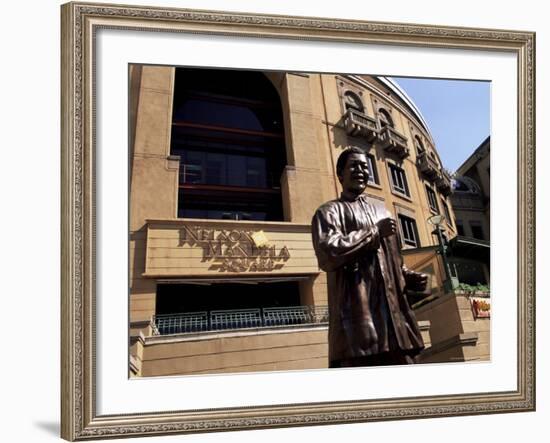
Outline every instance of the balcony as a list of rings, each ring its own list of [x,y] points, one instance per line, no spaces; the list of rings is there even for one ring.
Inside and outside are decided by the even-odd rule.
[[[423,174],[429,179],[433,181],[437,179],[440,175],[439,167],[436,161],[425,151],[418,155],[416,162],[418,167]]]
[[[153,335],[163,335],[180,334],[213,331],[224,331],[237,329],[298,326],[328,323],[328,306],[294,306],[292,307],[279,307],[235,310],[223,310],[157,315],[153,318]]]
[[[393,153],[402,158],[408,157],[410,154],[409,148],[407,146],[407,138],[402,135],[393,128],[389,126],[384,126],[381,130],[379,134],[379,140],[380,144],[385,151]]]
[[[360,137],[364,137],[369,142],[373,142],[378,136],[378,127],[375,119],[353,108],[349,108],[344,115],[344,121],[347,134],[351,136]]]
[[[440,176],[437,178],[436,182],[436,186],[441,193],[446,196],[450,195],[452,190],[451,183],[451,178],[449,174],[444,170],[441,170]]]

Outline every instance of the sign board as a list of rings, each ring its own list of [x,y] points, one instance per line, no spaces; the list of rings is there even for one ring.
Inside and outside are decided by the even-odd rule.
[[[319,271],[311,240],[310,226],[292,223],[178,219],[149,221],[147,227],[146,264],[145,277],[234,274],[299,274],[318,273]]]

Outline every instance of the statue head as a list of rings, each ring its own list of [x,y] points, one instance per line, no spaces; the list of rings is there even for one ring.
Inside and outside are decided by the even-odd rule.
[[[366,154],[364,152],[361,148],[356,147],[352,147],[344,150],[340,155],[337,161],[336,170],[338,178],[345,192],[351,193],[357,195],[361,194],[365,190],[369,177],[369,172]]]

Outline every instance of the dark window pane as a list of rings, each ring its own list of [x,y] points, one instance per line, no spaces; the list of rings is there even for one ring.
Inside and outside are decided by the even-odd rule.
[[[373,156],[369,154],[365,157],[367,158],[367,162],[369,174],[369,178],[367,182],[375,184],[379,184],[379,180],[375,161],[374,156]]]
[[[243,106],[221,103],[211,101],[190,99],[184,102],[175,112],[174,119],[178,121],[216,126],[262,131],[264,129],[255,113],[250,109]]]
[[[210,184],[226,184],[226,156],[219,154],[208,153],[206,157],[206,178],[205,183]]]
[[[363,104],[361,99],[354,93],[350,91],[346,91],[344,99],[346,109],[354,109],[363,112],[364,110]]]
[[[400,214],[399,213],[398,218],[400,223],[402,234],[402,240],[404,244],[415,247],[419,247],[420,245],[418,239],[418,234],[415,220]]]
[[[483,240],[484,238],[483,230],[482,229],[481,224],[480,224],[473,222],[470,224],[471,232],[472,230],[472,235],[474,238]]]
[[[452,224],[451,216],[449,210],[448,206],[443,200],[442,203],[444,210],[445,216],[449,224]]]
[[[266,176],[266,163],[265,159],[256,157],[249,157],[247,160],[247,186],[252,187],[259,187],[261,188],[266,187],[267,183]]]
[[[409,192],[404,170],[392,164],[389,165],[391,175],[392,183],[393,190],[399,193],[409,196]]]
[[[428,198],[429,206],[431,210],[437,213],[439,212],[436,195],[434,191],[430,187],[426,185],[426,190]]]
[[[228,176],[229,178],[227,184],[233,186],[246,186],[247,174],[247,160],[245,156],[240,156],[228,155]]]

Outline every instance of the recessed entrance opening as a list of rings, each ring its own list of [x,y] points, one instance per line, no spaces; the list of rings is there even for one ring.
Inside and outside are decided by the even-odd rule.
[[[326,306],[304,306],[300,304],[299,281],[252,281],[226,282],[222,283],[198,282],[182,284],[170,283],[157,285],[157,302],[154,322],[155,334],[160,335],[193,333],[211,331],[224,331],[251,328],[261,328],[299,326],[323,323],[328,322],[328,311]]]
[[[157,291],[156,314],[162,314],[184,313],[199,311],[228,310],[235,310],[261,308],[300,306],[299,284],[295,281],[290,282],[281,282],[235,283],[231,284],[225,283],[203,284],[158,284]]]

